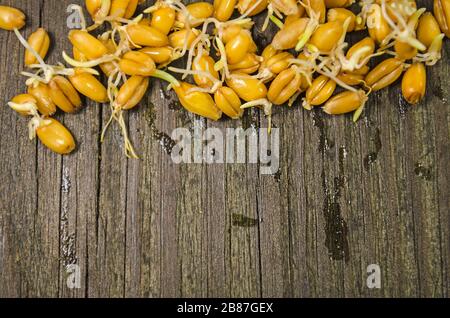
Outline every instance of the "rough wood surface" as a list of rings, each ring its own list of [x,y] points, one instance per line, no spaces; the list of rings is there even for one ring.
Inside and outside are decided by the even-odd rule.
[[[398,85],[372,95],[362,120],[353,125],[348,116],[326,117],[320,111],[306,112],[297,105],[291,108],[277,108],[274,123],[280,130],[280,172],[274,176],[260,175],[258,164],[203,164],[175,165],[170,158],[170,133],[177,127],[192,127],[196,119],[180,108],[172,94],[164,95],[161,83],[153,81],[145,103],[128,116],[132,138],[142,160],[127,160],[120,150],[122,139],[115,124],[103,144],[99,142],[99,134],[108,117],[108,107],[89,103],[79,115],[58,115],[78,139],[78,151],[64,158],[51,153],[35,141],[28,141],[26,120],[17,115],[5,105],[11,97],[24,91],[24,78],[18,74],[23,68],[23,49],[12,32],[0,31],[0,89],[1,95],[0,124],[0,297],[7,297],[162,297],[250,297],[313,297],[317,296],[336,297],[449,297],[450,221],[449,217],[450,153],[450,76],[450,42],[446,41],[442,61],[428,70],[427,98],[419,105],[410,108],[402,102]],[[2,4],[15,6],[27,13],[27,27],[22,31],[26,36],[40,25],[50,30],[53,44],[50,62],[60,61],[60,51],[70,49],[67,38],[66,9],[71,0],[4,0]],[[247,127],[253,123],[266,128],[266,120],[253,109],[242,121],[201,122],[208,127]],[[366,284],[368,264],[378,264],[381,269],[382,289],[368,289]],[[80,289],[68,289],[66,265],[79,264],[82,276]],[[262,36],[255,30],[255,35],[264,43]]]

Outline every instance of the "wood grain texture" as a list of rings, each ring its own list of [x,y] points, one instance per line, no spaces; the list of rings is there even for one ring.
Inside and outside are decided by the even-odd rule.
[[[104,143],[100,143],[100,133],[110,115],[107,106],[86,102],[85,108],[77,115],[57,115],[77,138],[78,150],[66,158],[53,154],[37,142],[28,140],[26,122],[7,107],[7,101],[24,90],[24,79],[21,75],[23,50],[12,32],[0,31],[0,86],[2,106],[0,110],[0,177],[0,297],[349,297],[449,297],[450,219],[449,215],[450,155],[450,76],[450,43],[446,40],[442,60],[434,67],[427,69],[429,81],[425,100],[412,108],[401,100],[398,84],[371,96],[362,119],[354,125],[349,116],[329,117],[316,110],[308,113],[299,106],[275,108],[274,125],[280,129],[280,171],[274,176],[260,175],[258,164],[174,164],[170,156],[172,130],[179,127],[192,129],[196,124],[220,129],[255,126],[267,128],[267,120],[256,110],[250,110],[242,121],[223,120],[217,123],[201,120],[181,109],[173,93],[166,93],[161,82],[153,80],[146,98],[140,107],[126,114],[132,140],[141,159],[128,161],[122,153],[122,138],[117,125],[111,126]],[[1,3],[18,7],[27,13],[27,27],[21,31],[26,36],[41,25],[50,31],[53,42],[49,62],[61,61],[60,51],[69,51],[65,12],[70,0],[6,0]],[[368,264],[380,264],[382,278],[382,289],[368,289],[366,285]],[[72,264],[80,266],[82,276],[80,289],[68,289],[66,267]],[[256,29],[252,32],[262,46],[271,40]],[[276,31],[273,24],[268,33]]]

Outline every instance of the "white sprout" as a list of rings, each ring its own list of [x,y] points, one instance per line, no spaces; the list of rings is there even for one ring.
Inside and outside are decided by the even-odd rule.
[[[425,12],[425,8],[420,9],[415,12],[408,21],[400,14],[394,10],[390,10],[395,17],[400,25],[399,27],[390,17],[387,12],[386,5],[386,0],[381,0],[381,13],[383,17],[389,25],[392,31],[383,41],[382,45],[382,49],[389,47],[389,42],[393,40],[398,40],[407,43],[413,47],[421,51],[426,50],[426,46],[416,39],[415,34],[415,27],[417,22],[421,15]]]
[[[416,62],[423,62],[428,66],[432,66],[436,64],[441,58],[442,56],[441,52],[442,46],[442,42],[445,36],[446,35],[442,33],[435,37],[433,41],[428,49],[427,53],[422,54],[420,53],[415,57],[412,59]]]
[[[194,75],[206,77],[212,84],[210,88],[205,88],[197,87],[191,88],[188,92],[188,93],[196,91],[203,92],[211,93],[212,94],[220,88],[223,82],[219,80],[212,76],[210,72],[203,71],[199,70],[189,70],[172,67],[169,67],[168,70],[173,72],[178,73],[185,75]]]
[[[74,74],[74,70],[70,68],[65,68],[62,64],[56,65],[49,65],[45,63],[43,59],[33,48],[27,41],[20,33],[17,29],[14,29],[14,32],[19,40],[19,41],[25,48],[27,50],[33,54],[39,64],[35,64],[29,65],[29,68],[34,69],[38,69],[36,73],[26,72],[21,72],[22,75],[29,77],[26,82],[26,85],[31,85],[35,86],[39,83],[49,83],[52,78],[57,75],[67,75],[69,76]]]
[[[268,129],[269,133],[271,132],[272,120],[272,108],[273,104],[268,100],[264,98],[252,101],[242,104],[240,108],[243,109],[254,107],[258,107],[263,109],[264,113],[268,118]]]
[[[62,54],[63,58],[69,65],[80,68],[91,68],[99,65],[105,63],[111,62],[119,59],[118,58],[118,57],[114,55],[104,55],[103,57],[93,60],[82,62],[69,57],[65,51],[63,51]]]

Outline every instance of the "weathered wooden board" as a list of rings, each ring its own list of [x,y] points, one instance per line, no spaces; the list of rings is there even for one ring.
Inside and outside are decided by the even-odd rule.
[[[352,297],[371,297],[410,296],[449,297],[449,253],[450,115],[448,99],[450,95],[450,43],[446,41],[442,61],[428,71],[427,99],[415,107],[406,106],[401,99],[398,85],[371,96],[362,119],[354,125],[348,116],[328,117],[318,111],[306,112],[298,105],[276,109],[274,125],[280,129],[280,171],[274,176],[261,175],[257,164],[174,164],[170,156],[172,130],[179,127],[191,128],[198,119],[181,109],[172,93],[164,93],[162,83],[154,80],[145,102],[127,117],[132,139],[142,159],[128,161],[121,152],[122,137],[116,124],[112,126],[104,143],[100,143],[100,133],[109,116],[108,107],[90,103],[77,115],[57,115],[77,137],[78,151],[64,158],[51,153],[36,142],[27,140],[27,123],[5,105],[11,97],[24,91],[24,78],[18,74],[23,68],[23,49],[12,32],[1,31],[0,36],[0,87],[2,106],[0,110],[0,191],[0,296],[104,297],[238,297],[242,296],[307,297],[321,296]],[[69,49],[65,11],[71,0],[5,0],[0,3],[19,7],[29,16],[23,34],[28,35],[40,25],[51,31],[53,45],[49,60],[53,63],[61,60],[60,51]],[[223,120],[217,123],[201,120],[204,127],[267,127],[267,121],[255,110],[250,110],[242,121]],[[382,289],[370,289],[366,287],[367,267],[377,263],[381,269]],[[77,264],[81,272],[81,288],[68,289],[66,266]],[[255,30],[259,42],[268,42]]]

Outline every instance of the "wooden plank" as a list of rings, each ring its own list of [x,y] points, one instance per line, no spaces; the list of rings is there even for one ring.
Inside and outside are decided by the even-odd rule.
[[[62,121],[73,133],[77,142],[77,149],[73,155],[63,157],[60,177],[59,234],[59,297],[83,297],[89,294],[88,285],[89,253],[93,251],[91,243],[97,241],[97,220],[98,200],[96,199],[99,186],[99,164],[100,156],[99,149],[100,127],[99,120],[102,106],[83,97],[83,109],[75,115],[67,115],[61,116]],[[69,53],[72,51],[72,47],[66,36],[70,30],[69,26],[48,14],[42,14],[46,28],[50,31],[54,45],[50,57],[52,62],[56,63],[62,60],[61,54],[63,50]],[[64,12],[68,16],[67,9],[70,3],[66,1],[46,0],[42,8],[43,12]],[[79,266],[81,288],[68,288],[68,280],[72,265]]]
[[[26,119],[20,118],[10,110],[4,108],[2,122],[4,131],[2,141],[6,149],[10,149],[11,156],[7,159],[6,163],[11,159],[10,164],[4,165],[5,170],[2,176],[9,176],[2,183],[5,187],[4,193],[6,202],[2,212],[6,213],[3,226],[6,231],[6,235],[3,239],[5,248],[11,251],[10,258],[6,259],[5,269],[13,270],[14,274],[6,270],[5,275],[10,274],[5,285],[10,288],[5,290],[6,295],[27,296],[31,295],[44,296],[58,296],[58,255],[59,247],[58,232],[59,216],[57,212],[59,205],[59,181],[61,166],[61,158],[52,154],[40,145],[36,146],[36,142],[27,140],[27,132]],[[5,62],[3,69],[6,76],[13,74],[17,81],[2,80],[2,91],[8,92],[8,99],[18,93],[24,91],[24,78],[19,75],[19,70],[23,69],[23,50],[13,33],[2,33],[2,37],[7,37],[2,43],[3,56],[11,56]],[[41,8],[39,3],[22,2],[15,5],[28,13],[28,27],[22,32],[27,36],[42,23],[40,16]],[[11,50],[19,52],[19,54],[9,54]],[[22,168],[17,169],[18,162]]]
[[[59,295],[58,281],[60,265],[60,247],[61,203],[62,157],[55,154],[38,142],[37,164],[37,179],[39,180],[37,193],[38,201],[36,212],[34,245],[35,253],[34,258],[30,260],[32,264],[36,264],[38,271],[32,274],[32,284],[31,293],[41,297],[54,297]],[[33,32],[40,26],[47,30],[54,29],[51,21],[44,18],[45,14],[51,7],[47,7],[50,2],[42,2],[39,7],[39,25],[33,26]],[[53,64],[61,60],[59,50],[55,50],[52,55],[47,58],[48,63]],[[58,120],[62,120],[63,116],[59,114],[55,116]]]
[[[0,165],[0,188],[2,195],[0,202],[0,270],[0,297],[14,297],[25,296],[33,293],[34,283],[31,278],[35,272],[40,270],[36,267],[28,268],[34,258],[36,211],[38,204],[37,194],[39,185],[37,177],[37,166],[38,168],[36,142],[27,139],[28,129],[26,119],[20,117],[5,106],[8,101],[19,92],[24,91],[23,80],[18,71],[23,69],[23,49],[12,32],[0,32],[0,52],[2,57],[9,56],[1,59],[0,87],[2,92],[2,107],[0,112],[1,126],[0,144],[2,148],[2,165]],[[39,23],[39,5],[35,2],[26,4],[22,2],[16,6],[27,12],[34,12],[34,16],[28,15],[36,27]],[[28,35],[32,28],[31,24],[26,30]],[[10,54],[10,52],[21,52],[18,54]]]
[[[380,149],[379,140],[383,140],[384,147],[391,145],[396,152],[399,145],[405,145],[414,150],[416,141],[409,144],[404,132],[415,130],[422,136],[430,123],[421,126],[420,130],[402,126],[406,116],[401,116],[396,108],[386,109],[390,101],[397,102],[400,92],[397,87],[389,92],[382,92],[371,98],[366,120],[356,125],[351,124],[348,117],[334,118],[316,117],[316,125],[303,121],[305,134],[297,133],[287,116],[280,115],[280,121],[293,132],[281,140],[301,140],[296,144],[281,142],[285,153],[302,153],[304,157],[312,156],[303,166],[294,161],[294,167],[289,166],[288,178],[311,178],[305,184],[307,194],[310,190],[315,196],[311,201],[312,205],[308,206],[309,200],[302,206],[312,211],[317,223],[312,226],[318,236],[313,238],[319,246],[310,246],[311,250],[316,251],[318,268],[309,266],[309,272],[314,279],[303,284],[299,282],[292,287],[293,291],[289,295],[303,294],[317,296],[413,296],[420,295],[419,275],[422,271],[417,264],[418,259],[434,258],[433,271],[430,266],[425,272],[436,277],[426,282],[438,282],[437,290],[442,290],[439,277],[442,272],[441,265],[437,266],[437,260],[442,251],[435,249],[431,255],[418,247],[414,241],[414,236],[422,232],[415,228],[410,206],[415,195],[407,196],[413,186],[408,175],[411,170],[404,154],[408,149],[400,148],[397,153],[384,154],[386,149]],[[287,233],[280,208],[289,206],[280,197],[279,191],[268,181],[268,198],[263,204],[270,212],[271,223],[265,229],[263,225],[262,244],[269,243],[262,248],[262,264],[268,263],[267,268],[263,268],[263,294],[283,296],[289,283],[287,270],[283,268],[290,259],[284,243]],[[336,259],[336,255],[331,254],[333,261],[329,262],[330,248],[324,249],[331,233],[326,233],[327,221],[321,214],[338,211],[340,216],[332,221],[331,225],[339,224],[339,218],[346,223],[349,261]],[[368,289],[365,284],[367,266],[378,262],[382,269],[384,286],[381,291]],[[302,259],[302,250],[307,240],[303,239],[293,256],[299,263]],[[335,197],[339,189],[339,197],[331,202],[337,209],[327,209],[326,196]],[[291,277],[305,276],[305,268],[291,270]],[[315,125],[320,131],[318,137],[308,135]],[[329,148],[318,152],[315,147],[321,143]],[[281,173],[281,182],[286,188],[285,174]],[[320,180],[325,183],[326,193],[322,193]],[[428,106],[415,107],[422,114]],[[292,163],[282,159],[282,167]],[[320,291],[313,290],[317,283],[321,286]],[[427,219],[432,224],[438,224],[437,220]],[[309,236],[315,232],[305,228]],[[342,153],[346,153],[344,161],[340,158]],[[298,191],[294,197],[301,200]],[[290,195],[295,191],[289,186]],[[322,163],[314,163],[319,157]],[[320,205],[325,195],[325,204]],[[333,187],[342,182],[338,189]],[[432,236],[441,235],[435,231]],[[392,236],[386,241],[386,235]],[[399,245],[392,245],[393,240]],[[315,292],[308,293],[309,288]],[[301,148],[305,143],[307,148]]]
[[[227,291],[230,297],[257,297],[261,295],[260,279],[261,279],[259,240],[259,228],[252,225],[256,222],[249,222],[252,226],[248,226],[248,222],[241,222],[242,218],[253,220],[260,220],[258,196],[259,188],[259,169],[258,165],[252,164],[227,164],[225,175],[225,215],[227,219],[224,228],[228,230],[225,234],[225,243],[230,245],[224,250],[225,272]],[[244,120],[243,129],[247,128],[253,124],[258,128],[259,124],[254,118],[258,115],[252,111]],[[241,127],[239,124],[233,123],[232,128]]]
[[[392,297],[449,297],[449,171],[450,113],[448,109],[450,44],[446,40],[442,61],[428,70],[427,98],[415,107],[406,106],[401,100],[398,85],[372,95],[362,119],[356,124],[351,123],[350,116],[327,117],[320,110],[304,111],[298,103],[291,108],[275,108],[274,125],[280,129],[280,171],[273,176],[261,176],[258,164],[175,164],[170,156],[172,130],[182,127],[192,130],[199,123],[205,128],[213,127],[225,132],[227,128],[267,127],[267,120],[256,110],[249,111],[242,121],[223,120],[217,123],[201,120],[185,112],[176,101],[174,93],[163,93],[166,84],[153,80],[144,104],[126,114],[131,138],[141,159],[128,161],[122,153],[122,138],[117,124],[113,124],[104,143],[99,143],[99,134],[109,115],[109,109],[89,102],[79,115],[57,115],[77,138],[78,149],[73,155],[62,158],[51,153],[35,141],[28,142],[26,122],[5,106],[0,109],[0,146],[2,150],[0,221],[0,297],[31,296],[90,297],[254,297]],[[53,63],[61,60],[60,50],[69,50],[66,25],[47,12],[64,12],[71,1],[52,0],[30,1],[4,1],[22,9],[28,14],[28,25],[22,32],[27,35],[39,26],[49,29],[54,43],[49,59]],[[21,76],[23,50],[12,33],[1,31],[0,38],[1,65],[0,82],[3,104],[24,88]],[[381,269],[382,289],[370,289],[366,287],[367,267],[377,263]],[[78,264],[82,276],[80,289],[68,289],[66,265]],[[254,28],[253,33],[259,44],[266,45],[271,40]],[[272,24],[269,32],[276,32]]]
[[[151,138],[156,128],[157,116],[162,113],[156,110],[155,104],[160,104],[161,100],[151,102],[148,97],[147,104],[140,107],[138,111],[132,113],[132,120],[130,124],[130,131],[134,131],[133,139],[142,156],[141,160],[131,160],[128,169],[128,188],[127,209],[128,213],[127,218],[127,234],[126,275],[126,296],[133,296],[156,297],[160,295],[161,251],[160,245],[161,229],[159,222],[162,214],[160,207],[161,203],[161,187],[157,184],[162,184],[160,164],[162,155],[160,145]],[[155,94],[159,88],[158,84],[156,87],[152,87],[149,96]],[[159,123],[163,118],[159,118]]]
[[[440,85],[435,88],[434,94],[439,100],[439,105],[440,109],[435,111],[435,120],[436,141],[435,145],[437,154],[435,164],[436,170],[435,174],[436,178],[437,194],[437,201],[439,213],[438,229],[439,233],[439,254],[441,266],[442,288],[442,296],[449,297],[450,293],[449,268],[450,268],[450,243],[449,232],[450,216],[449,211],[450,201],[448,197],[450,178],[447,166],[449,159],[448,145],[450,138],[450,113],[448,110],[448,95],[450,88],[450,81],[446,74],[449,74],[449,64],[444,62],[450,59],[449,53],[450,49],[450,45],[447,41],[445,45],[446,50],[443,57],[441,72],[438,78]],[[416,174],[421,175],[421,170],[418,170]]]
[[[254,269],[246,271],[245,265],[238,261],[231,264],[231,273],[225,273],[226,264],[224,258],[225,253],[232,253],[231,224],[232,214],[226,212],[225,168],[221,165],[208,166],[204,164],[184,165],[174,165],[170,158],[169,150],[158,143],[172,142],[168,138],[172,130],[178,127],[193,129],[194,123],[204,123],[185,113],[177,102],[173,93],[161,95],[160,90],[166,85],[156,84],[151,93],[154,110],[145,110],[146,120],[138,119],[135,129],[148,136],[152,136],[151,145],[145,151],[143,158],[154,158],[150,164],[158,166],[151,168],[154,187],[148,190],[154,196],[156,191],[154,207],[150,208],[152,221],[144,223],[143,238],[138,239],[146,243],[147,231],[154,232],[160,236],[159,242],[150,233],[150,241],[155,251],[141,248],[135,240],[129,253],[134,256],[143,254],[143,263],[139,264],[130,259],[130,265],[136,269],[132,282],[135,287],[139,277],[139,269],[142,273],[140,279],[150,280],[154,284],[141,286],[145,290],[149,290],[143,295],[182,296],[205,296],[209,295],[228,296],[232,294],[229,290],[223,288],[224,284],[240,284],[235,280],[250,279],[249,285],[236,287],[234,295],[245,295],[248,288],[252,288],[252,294],[259,295],[259,289],[252,287],[254,282],[260,279]],[[137,189],[148,183],[148,175],[136,171],[149,169],[149,159],[144,159],[145,164],[133,164],[130,169],[132,188]],[[153,198],[142,198],[129,190],[132,200],[141,202],[138,206],[152,205]],[[256,235],[251,239],[252,253],[257,253]],[[242,180],[240,174],[233,174],[233,182],[241,184]],[[159,272],[161,281],[159,289],[155,274]],[[240,197],[233,197],[233,204],[240,204]],[[257,254],[253,254],[253,264],[258,264]],[[219,124],[223,131],[230,122]],[[239,243],[233,248],[238,252],[242,248]],[[148,117],[156,113],[149,126]],[[252,231],[256,233],[253,228],[242,232]],[[237,243],[245,240],[236,240]]]
[[[441,61],[436,67],[436,72],[430,75],[442,80],[428,82],[428,91],[433,93],[428,95],[422,108],[414,111],[414,120],[410,123],[414,126],[410,129],[412,144],[412,150],[409,156],[409,180],[411,180],[411,195],[413,207],[412,211],[415,218],[415,224],[420,230],[415,232],[416,247],[418,255],[418,270],[420,282],[419,296],[429,295],[435,297],[444,297],[448,290],[448,267],[445,267],[444,259],[448,256],[448,250],[445,246],[449,241],[442,236],[441,227],[448,223],[448,201],[440,205],[439,195],[443,184],[439,184],[440,180],[447,179],[447,186],[443,185],[446,190],[449,179],[440,177],[443,162],[449,162],[449,152],[439,147],[444,143],[448,145],[449,135],[449,123],[448,116],[442,116],[448,109],[446,102],[442,100],[443,96],[447,96],[450,90],[448,84],[448,76],[449,66]]]

